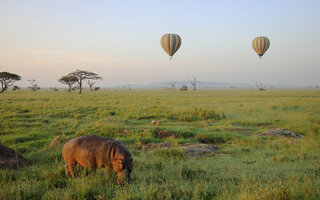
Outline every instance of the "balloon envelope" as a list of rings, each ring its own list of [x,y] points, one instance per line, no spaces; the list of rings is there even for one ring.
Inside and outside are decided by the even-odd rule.
[[[270,41],[267,37],[263,36],[259,36],[259,37],[254,38],[252,42],[252,46],[255,51],[259,56],[261,58],[268,49],[270,46]]]
[[[182,41],[179,35],[175,34],[168,33],[170,34],[166,34],[161,37],[160,42],[162,47],[167,54],[172,57],[177,51],[180,48]]]

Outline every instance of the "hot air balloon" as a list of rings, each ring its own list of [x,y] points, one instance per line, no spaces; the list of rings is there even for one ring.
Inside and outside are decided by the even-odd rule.
[[[270,41],[267,37],[263,36],[259,36],[259,37],[254,38],[252,42],[252,46],[255,52],[259,55],[260,59],[261,59],[261,58],[268,49],[270,45]]]
[[[171,60],[172,58],[172,57],[177,51],[180,48],[182,41],[179,35],[170,33],[162,36],[160,40],[161,45],[164,50],[170,57]]]

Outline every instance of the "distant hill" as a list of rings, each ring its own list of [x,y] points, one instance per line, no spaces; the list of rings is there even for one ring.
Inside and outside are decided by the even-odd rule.
[[[250,83],[252,84],[246,83],[247,84],[241,83],[233,83],[215,82],[199,81],[197,85],[197,88],[256,88],[255,83]],[[146,84],[131,84],[130,83],[130,87],[135,88],[170,88],[170,83],[174,82],[176,87],[176,88],[180,88],[182,85],[186,85],[187,87],[192,88],[192,85],[187,81],[175,81],[177,82],[171,81],[173,82],[154,82]],[[278,85],[264,84],[262,85],[266,88],[316,88],[319,86],[308,86],[288,85]],[[120,86],[114,88],[128,88],[129,84],[128,84]]]
[[[253,84],[249,84],[231,83],[211,82],[199,81],[197,84],[197,88],[248,88],[255,87],[255,85]],[[171,82],[151,82],[153,83],[143,84],[130,84],[131,87],[136,88],[169,88]],[[185,85],[189,87],[193,87],[192,86],[189,81],[177,81],[176,83],[175,81],[176,88],[180,88],[183,85]],[[127,87],[130,85],[122,85],[124,86],[119,86],[122,87]]]

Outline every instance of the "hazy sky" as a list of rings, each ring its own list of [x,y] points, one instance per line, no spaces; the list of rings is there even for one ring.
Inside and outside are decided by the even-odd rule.
[[[62,76],[77,69],[81,69],[96,72],[105,79],[96,84],[100,86],[112,86],[126,84],[171,81],[181,81],[194,77],[201,81],[244,83],[253,83],[257,80],[267,84],[315,85],[320,83],[320,7],[320,0],[245,0],[210,0],[206,1],[184,0],[179,1],[133,0],[124,1],[120,0],[109,1],[33,0],[0,0],[0,70],[19,74],[24,79],[18,85],[26,84],[28,79],[36,79],[39,85],[43,87],[63,86],[56,80]],[[178,33],[182,39],[182,46],[171,61],[160,45],[160,37],[166,33]],[[261,35],[267,36],[271,42],[270,48],[261,60],[252,49],[251,42],[254,37]]]

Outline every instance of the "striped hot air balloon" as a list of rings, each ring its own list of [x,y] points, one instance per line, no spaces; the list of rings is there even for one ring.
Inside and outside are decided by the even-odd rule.
[[[253,39],[252,44],[252,46],[255,51],[259,56],[261,58],[268,49],[270,46],[270,41],[267,37],[263,36],[260,36]]]
[[[182,41],[179,35],[175,34],[173,34],[169,33],[162,36],[160,40],[161,45],[165,52],[171,57],[170,59],[172,59],[172,56],[176,53],[179,48],[180,48]]]

